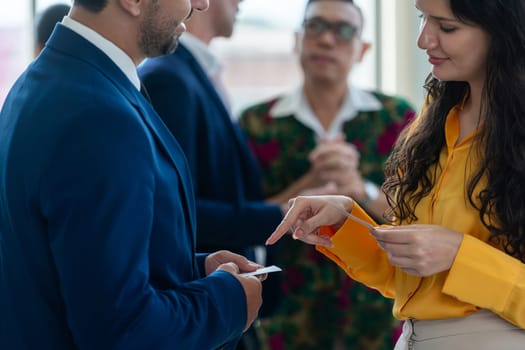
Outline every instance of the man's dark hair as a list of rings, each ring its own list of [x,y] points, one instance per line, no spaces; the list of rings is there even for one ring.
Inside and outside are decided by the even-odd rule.
[[[309,7],[307,6],[314,2],[325,1],[327,0],[308,0],[308,1],[306,6]],[[354,3],[354,1],[352,0],[330,0],[333,1],[339,1],[343,2]]]
[[[50,36],[57,22],[61,21],[63,17],[67,15],[70,9],[70,6],[65,4],[57,4],[48,7],[39,14],[36,18],[35,23],[35,42],[43,47]]]
[[[349,3],[353,5],[357,10],[361,18],[361,28],[359,28],[359,32],[361,32],[362,28],[364,25],[364,19],[362,11],[360,7],[356,4],[355,4],[353,0],[308,0],[306,5],[305,8],[305,12],[306,14],[306,9],[313,3],[325,1],[337,1],[345,3]]]
[[[79,5],[90,11],[95,12],[99,12],[106,7],[108,0],[74,0],[74,5]]]

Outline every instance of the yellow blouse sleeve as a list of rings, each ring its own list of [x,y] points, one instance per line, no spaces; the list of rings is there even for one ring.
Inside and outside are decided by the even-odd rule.
[[[525,264],[494,247],[472,236],[465,235],[463,241],[443,287],[442,292],[463,301],[491,311],[521,328],[525,329]]]
[[[350,277],[365,284],[370,287],[376,289],[382,294],[387,297],[393,298],[394,294],[394,278],[395,270],[389,263],[386,255],[382,249],[380,249],[375,240],[369,233],[369,228],[351,219],[347,219],[341,228],[332,235],[332,242],[334,246],[331,249],[323,246],[316,246],[316,249],[340,266]],[[356,202],[352,210],[352,214],[370,223],[376,227],[377,225]]]

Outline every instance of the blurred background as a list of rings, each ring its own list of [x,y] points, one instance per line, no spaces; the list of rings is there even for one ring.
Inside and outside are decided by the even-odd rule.
[[[241,3],[237,23],[233,37],[229,39],[217,39],[212,42],[212,48],[222,60],[225,66],[224,79],[229,91],[234,113],[239,112],[243,107],[296,86],[300,80],[300,73],[293,50],[295,31],[300,27],[306,0],[245,0]],[[416,41],[419,22],[413,1],[371,0],[355,0],[362,9],[365,19],[365,28],[363,37],[373,45],[362,64],[354,71],[352,79],[354,83],[364,88],[379,89],[386,93],[398,95],[407,98],[414,106],[420,107],[423,97],[423,82],[430,69],[424,53],[416,47]],[[35,15],[50,5],[58,3],[71,4],[66,0],[16,0],[0,2],[0,104],[2,104],[9,89],[19,75],[32,60],[33,48],[33,23]]]

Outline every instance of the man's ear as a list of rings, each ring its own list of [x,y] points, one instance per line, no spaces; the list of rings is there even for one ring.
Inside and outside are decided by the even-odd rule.
[[[298,31],[295,31],[294,34],[294,43],[293,52],[296,54],[300,54],[302,47],[303,33]]]
[[[136,17],[140,15],[146,2],[151,0],[118,0],[119,5],[128,13],[132,16]]]
[[[363,41],[361,44],[361,51],[359,54],[358,58],[358,62],[362,62],[363,59],[365,55],[371,47],[371,44],[372,43]]]

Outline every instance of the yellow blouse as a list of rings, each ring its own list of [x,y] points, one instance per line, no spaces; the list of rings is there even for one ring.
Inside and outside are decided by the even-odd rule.
[[[481,308],[490,310],[512,323],[525,329],[525,264],[506,254],[500,249],[488,243],[489,232],[481,223],[478,212],[470,204],[466,194],[466,184],[475,165],[476,153],[470,148],[474,136],[470,135],[456,145],[459,132],[458,106],[451,110],[447,118],[445,130],[447,146],[442,150],[437,168],[437,182],[431,193],[419,203],[416,209],[417,223],[440,225],[465,234],[463,240],[451,269],[429,277],[419,277],[411,275],[390,265],[385,253],[377,245],[367,228],[349,219],[332,237],[334,248],[317,246],[317,249],[335,262],[353,278],[379,291],[384,295],[395,299],[393,313],[398,318],[434,319],[466,316]],[[352,211],[353,214],[370,222],[375,225],[373,221],[357,204]]]

